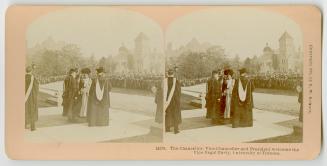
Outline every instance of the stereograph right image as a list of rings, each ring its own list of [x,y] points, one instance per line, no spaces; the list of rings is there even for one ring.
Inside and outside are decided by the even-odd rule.
[[[207,9],[194,12],[175,19],[169,26],[166,32],[166,74],[164,94],[165,100],[165,127],[164,142],[169,143],[302,143],[303,120],[302,116],[303,112],[302,92],[303,84],[303,42],[301,29],[292,19],[272,12],[254,9],[242,8],[236,11],[232,10]]]

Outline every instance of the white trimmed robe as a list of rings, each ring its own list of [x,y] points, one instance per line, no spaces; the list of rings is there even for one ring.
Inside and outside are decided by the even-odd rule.
[[[89,93],[88,106],[88,113],[87,111],[88,119],[88,125],[91,126],[108,126],[109,124],[109,114],[110,100],[110,96],[111,86],[110,81],[105,78],[101,77],[92,80],[92,82]]]
[[[164,96],[167,102],[168,99],[170,94],[172,95],[170,102],[166,103],[165,112],[165,124],[166,128],[172,127],[176,127],[182,122],[181,111],[180,101],[181,95],[181,87],[179,82],[176,78],[170,77],[167,78],[169,79],[165,79],[165,87],[168,87],[166,88],[165,89]],[[175,86],[173,86],[174,80],[175,78],[176,82],[175,80]],[[173,93],[172,91],[173,89]]]
[[[39,90],[39,84],[37,79],[31,74],[26,74],[25,77],[25,125],[30,125],[28,124],[34,125],[34,124],[38,119],[38,105],[37,98]]]
[[[233,128],[242,127],[249,127],[253,126],[253,111],[252,113],[253,105],[253,97],[252,93],[254,89],[254,85],[250,79],[244,77],[240,77],[240,79],[235,80],[235,82],[232,95],[232,102],[231,100],[232,107],[231,111],[233,115],[232,116],[233,121],[232,122],[232,126]]]

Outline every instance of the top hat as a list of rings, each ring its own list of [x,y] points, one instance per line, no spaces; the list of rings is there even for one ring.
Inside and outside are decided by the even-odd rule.
[[[32,68],[33,67],[29,66],[27,67],[26,68],[26,73],[28,73],[32,72]]]
[[[86,74],[90,74],[91,72],[92,71],[88,68],[83,68],[81,71],[81,73]]]
[[[212,73],[212,75],[220,73],[216,70],[213,70]]]
[[[241,76],[243,73],[247,73],[246,68],[241,68],[239,71]]]
[[[174,74],[174,70],[173,69],[169,69],[168,71],[168,75],[170,75]]]
[[[97,73],[104,73],[105,71],[104,67],[100,67],[96,69]]]
[[[75,68],[71,68],[69,71],[69,75],[70,74],[74,72],[77,72]]]

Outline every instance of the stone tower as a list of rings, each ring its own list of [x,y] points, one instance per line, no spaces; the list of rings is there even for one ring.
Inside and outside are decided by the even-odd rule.
[[[135,69],[140,72],[146,70],[146,66],[144,66],[144,60],[148,59],[146,57],[150,55],[150,51],[149,40],[147,36],[142,32],[140,33],[139,33],[137,37],[136,37],[134,41],[135,43]]]
[[[119,51],[117,56],[116,59],[116,65],[115,72],[120,73],[128,72],[128,60],[129,52],[127,48],[126,48],[124,44],[122,44],[118,51]]]
[[[289,33],[285,31],[279,40],[279,48],[278,65],[279,70],[283,72],[287,72],[290,69],[294,68],[294,62],[295,50],[294,46],[293,39],[289,34]]]

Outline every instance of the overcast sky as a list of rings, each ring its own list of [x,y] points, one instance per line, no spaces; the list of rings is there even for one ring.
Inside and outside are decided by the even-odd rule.
[[[220,45],[224,47],[228,55],[234,56],[237,54],[243,59],[249,56],[260,55],[267,42],[274,49],[278,49],[278,39],[286,30],[294,39],[296,48],[302,45],[302,34],[297,24],[287,17],[271,12],[247,8],[235,8],[223,9],[219,8],[213,9],[206,9],[190,13],[175,19],[169,26],[166,32],[163,32],[159,25],[151,19],[141,14],[125,10],[104,8],[83,8],[75,7],[57,11],[41,17],[32,23],[27,30],[27,43],[28,47],[33,47],[36,43],[44,41],[50,36],[55,40],[78,44],[81,48],[82,53],[86,56],[93,54],[97,57],[112,55],[116,55],[119,47],[123,44],[130,49],[134,49],[134,40],[138,33],[143,32],[149,37],[151,46],[159,51],[163,49],[164,45],[164,36],[167,42],[171,42],[175,48],[185,44],[195,37],[201,42],[207,42]]]
[[[141,14],[124,10],[103,8],[83,8],[75,7],[57,11],[41,17],[33,22],[29,27],[27,33],[27,44],[29,48],[34,46],[36,43],[44,41],[50,36],[56,41],[64,41],[68,43],[74,43],[79,45],[83,54],[86,56],[93,54],[98,58],[103,56],[112,55],[116,55],[120,46],[123,44],[130,49],[134,49],[134,39],[140,32],[144,32],[148,36],[152,48],[156,48],[158,51],[163,48],[163,34],[159,25],[147,17]]]
[[[171,23],[166,33],[166,38],[167,42],[171,42],[175,48],[188,42],[195,36],[199,42],[209,42],[213,44],[217,44],[223,46],[228,54],[233,55],[238,54],[242,59],[249,56],[251,57],[255,54],[260,55],[267,42],[274,49],[278,49],[278,41],[281,35],[286,31],[294,38],[295,47],[302,46],[302,35],[298,25],[289,18],[279,14],[258,9],[234,8],[227,9],[207,9],[195,12],[176,19],[173,23]]]

